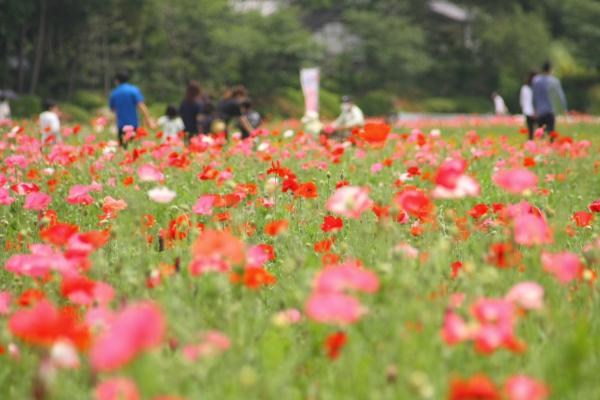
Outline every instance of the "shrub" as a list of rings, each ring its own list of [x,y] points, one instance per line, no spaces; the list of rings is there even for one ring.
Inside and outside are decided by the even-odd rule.
[[[379,90],[377,91],[371,91],[364,96],[356,99],[358,105],[366,115],[373,116],[384,116],[388,115],[394,111],[394,96],[386,91]]]
[[[595,84],[589,91],[589,107],[588,112],[592,114],[599,115],[600,115],[600,84]]]
[[[92,118],[92,114],[85,109],[75,104],[71,103],[59,103],[59,106],[62,111],[64,115],[64,121],[71,121],[79,123],[88,123]]]
[[[75,92],[71,103],[75,104],[79,107],[88,111],[94,111],[99,108],[107,106],[108,100],[106,96],[100,92],[85,90],[80,90]]]
[[[16,99],[11,101],[10,102],[11,109],[13,117],[18,118],[26,118],[34,116],[38,114],[42,111],[42,101],[40,97],[31,95],[23,95]]]

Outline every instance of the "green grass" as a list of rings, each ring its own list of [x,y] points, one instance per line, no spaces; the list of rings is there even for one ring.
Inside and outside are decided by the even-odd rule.
[[[600,303],[596,285],[578,284],[562,286],[540,267],[540,248],[522,249],[526,271],[497,269],[484,262],[490,243],[510,239],[502,227],[485,233],[473,230],[467,241],[455,241],[456,228],[449,212],[462,216],[476,203],[517,202],[519,197],[504,193],[490,182],[497,158],[509,158],[497,139],[504,134],[512,146],[520,146],[524,139],[515,127],[478,128],[479,135],[493,139],[496,156],[469,161],[469,171],[481,184],[481,197],[436,202],[437,228],[415,238],[410,233],[410,226],[389,221],[381,224],[372,212],[365,213],[360,220],[346,220],[332,251],[346,258],[359,260],[378,275],[382,285],[376,294],[358,296],[370,311],[356,324],[339,328],[307,321],[284,328],[273,323],[273,315],[284,308],[302,309],[310,293],[313,277],[321,268],[320,255],[314,253],[313,244],[329,236],[320,230],[327,199],[341,179],[372,188],[370,195],[377,203],[392,204],[398,175],[407,170],[403,162],[413,160],[416,148],[408,144],[392,167],[371,175],[370,166],[394,154],[394,145],[368,152],[364,159],[355,158],[355,148],[348,149],[339,164],[330,164],[327,170],[300,168],[303,163],[324,157],[310,151],[307,159],[282,159],[282,164],[297,173],[300,182],[313,181],[318,185],[318,199],[296,201],[289,193],[276,193],[273,209],[244,205],[230,209],[232,227],[249,221],[257,227],[255,236],[242,238],[250,244],[266,243],[274,246],[277,258],[267,266],[279,281],[273,286],[257,290],[232,285],[225,273],[191,277],[186,270],[195,233],[164,252],[158,252],[156,240],[150,246],[139,233],[142,215],[154,214],[158,225],[150,230],[155,237],[172,219],[190,211],[197,197],[206,193],[230,193],[233,187],[196,178],[208,160],[200,155],[187,170],[166,168],[166,186],[178,193],[174,201],[166,206],[150,202],[145,192],[155,185],[138,182],[139,188],[120,184],[128,172],[116,162],[123,159],[121,152],[98,173],[104,192],[91,194],[97,201],[88,207],[69,205],[64,202],[71,184],[90,184],[89,166],[100,157],[100,151],[80,159],[67,168],[55,166],[57,175],[68,169],[54,193],[51,205],[61,221],[78,224],[82,231],[99,229],[98,220],[104,195],[126,200],[128,206],[112,224],[112,241],[93,255],[89,277],[110,283],[118,293],[113,308],[126,301],[151,298],[161,306],[168,323],[167,337],[180,343],[178,350],[166,345],[142,355],[117,373],[93,375],[84,354],[81,369],[58,371],[47,399],[89,399],[95,383],[109,376],[128,376],[136,382],[144,399],[163,394],[179,395],[188,399],[441,399],[447,396],[448,384],[454,373],[465,377],[481,371],[500,384],[510,375],[527,374],[549,384],[552,400],[600,399],[600,386],[596,376],[600,366]],[[520,318],[516,335],[528,344],[523,355],[501,350],[489,356],[477,354],[469,342],[449,348],[441,339],[440,331],[448,301],[448,295],[430,296],[443,290],[448,293],[465,292],[467,305],[479,297],[502,297],[513,284],[534,279],[545,288],[545,309]],[[593,166],[599,160],[600,126],[571,125],[560,130],[576,140],[590,139],[593,143],[589,157],[575,158],[552,153],[532,168],[550,196],[531,195],[527,200],[546,212],[556,240],[548,249],[578,252],[599,233],[598,221],[570,237],[564,232],[573,212],[584,210],[590,202],[600,197],[600,179]],[[6,354],[0,355],[0,397],[6,399],[30,399],[31,386],[41,352],[11,337],[6,317],[0,319],[0,344],[19,343],[21,358],[16,362]],[[40,243],[36,213],[22,209],[22,198],[10,206],[0,206],[0,245],[15,241],[19,233],[27,243]],[[194,341],[201,330],[220,330],[232,339],[232,347],[223,354],[191,363],[182,358],[181,345]],[[255,156],[219,156],[220,168],[232,167],[235,183],[256,183],[262,195],[264,182],[259,178],[271,165]],[[180,256],[183,271],[166,279],[155,289],[145,287],[146,276],[161,263],[171,263]],[[39,286],[30,278],[20,278],[2,269],[0,273],[0,290],[9,290],[16,298],[24,289]],[[323,345],[326,336],[341,329],[349,336],[338,360],[327,359]],[[442,129],[444,139],[469,159],[471,146],[463,143],[462,134],[471,128]],[[392,251],[394,245],[405,241],[430,256],[423,262],[405,259]],[[266,222],[284,218],[290,221],[289,231],[275,239],[262,233]],[[68,304],[58,293],[59,278],[43,287],[56,304]],[[470,267],[456,279],[450,279],[450,264],[458,259]],[[193,223],[202,222],[214,229],[228,225],[191,214]],[[286,139],[270,139],[293,154],[300,148]],[[544,176],[569,171],[565,181],[544,183]],[[1,264],[20,251],[13,249],[0,253]],[[431,183],[416,179],[415,185],[431,189]],[[148,153],[132,166],[152,160]],[[421,164],[422,171],[435,172],[435,168]],[[41,161],[30,166],[41,170],[46,165]],[[111,177],[116,177],[116,187],[106,184]],[[36,183],[47,193],[45,179]],[[293,214],[285,207],[292,202],[296,205]],[[440,160],[449,152],[439,150]]]

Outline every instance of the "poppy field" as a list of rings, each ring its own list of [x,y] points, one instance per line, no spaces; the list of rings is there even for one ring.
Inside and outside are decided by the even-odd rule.
[[[24,121],[0,128],[0,399],[312,399],[484,399],[489,400],[600,399],[600,324],[597,274],[600,263],[599,213],[600,209],[600,126],[590,123],[561,124],[560,133],[528,142],[517,124],[409,129],[369,123],[345,144],[284,129],[258,130],[249,138],[213,136],[163,142],[160,132],[130,131],[127,150],[120,148],[107,128],[75,125],[64,130],[65,143],[40,143],[38,128]]]

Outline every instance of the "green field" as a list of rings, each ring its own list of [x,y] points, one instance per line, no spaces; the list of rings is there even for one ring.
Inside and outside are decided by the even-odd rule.
[[[104,156],[101,141],[111,137],[106,133],[84,146],[89,127],[69,139],[71,160],[65,166],[51,160],[52,149],[34,152],[21,136],[36,134],[31,128],[13,138],[5,127],[0,130],[2,172],[9,180],[5,187],[21,182],[33,182],[53,198],[47,209],[55,210],[59,221],[77,225],[82,233],[110,228],[110,240],[90,256],[91,267],[84,275],[112,286],[116,295],[107,307],[115,310],[147,298],[159,306],[168,328],[158,344],[112,372],[93,371],[86,351],[79,352],[80,367],[72,369],[54,368],[49,377],[39,378],[40,361],[49,358],[49,348],[32,344],[12,334],[8,322],[14,313],[27,308],[16,303],[26,289],[37,288],[56,306],[72,304],[60,293],[61,277],[56,271],[47,283],[0,269],[0,291],[9,291],[13,299],[9,313],[0,318],[0,399],[31,399],[34,387],[46,389],[44,399],[92,399],[95,386],[112,377],[130,377],[145,400],[168,394],[187,399],[447,399],[452,378],[484,373],[500,387],[511,376],[523,373],[548,385],[551,400],[600,399],[600,328],[598,287],[596,280],[577,279],[563,286],[540,265],[541,250],[581,254],[583,269],[597,271],[599,262],[582,248],[595,240],[600,230],[597,218],[587,227],[577,227],[571,217],[600,197],[599,157],[600,125],[576,124],[559,127],[562,135],[571,137],[574,144],[547,146],[540,140],[538,146],[547,149],[536,154],[522,148],[525,140],[518,127],[477,127],[481,140],[470,144],[463,136],[471,127],[442,129],[441,138],[427,138],[424,147],[399,136],[390,138],[383,150],[353,145],[337,156],[310,140],[272,136],[259,137],[256,142],[269,142],[268,150],[258,151],[260,144],[247,145],[247,152],[239,151],[239,142],[201,152],[179,151],[179,159],[190,163],[177,166],[171,149],[158,156],[158,145],[151,145],[134,161],[118,148],[112,159]],[[441,331],[452,293],[465,293],[464,304],[456,311],[469,321],[469,306],[480,298],[500,298],[521,281],[535,281],[545,289],[543,309],[519,313],[514,334],[527,348],[518,354],[502,348],[490,354],[480,354],[469,340],[450,347],[442,338]],[[314,251],[315,243],[335,236],[330,252],[345,260],[358,260],[380,279],[376,293],[353,293],[367,309],[358,322],[346,325],[318,323],[304,314],[317,272],[323,269],[322,254]],[[199,223],[212,230],[228,230],[249,245],[271,244],[276,256],[264,268],[277,279],[275,284],[253,289],[230,281],[229,273],[209,273],[193,277],[188,270]],[[448,156],[468,160],[468,174],[480,182],[480,196],[453,200],[436,199],[431,221],[420,224],[424,231],[416,237],[410,225],[397,223],[395,195],[406,185],[414,185],[429,193],[435,184],[422,176],[435,175],[440,163]],[[514,244],[511,223],[481,228],[468,213],[477,203],[516,203],[524,199],[543,212],[553,232],[553,243],[528,247]],[[0,264],[15,254],[28,254],[27,244],[41,243],[40,232],[49,222],[36,211],[23,209],[24,197],[11,192],[15,203],[0,206]],[[369,197],[380,206],[390,206],[390,217],[381,219],[368,210],[358,219],[343,218],[342,230],[328,233],[321,230],[327,202],[339,181],[370,188]],[[528,156],[536,163],[527,168],[539,177],[538,190],[528,195],[511,195],[493,183],[494,166],[501,158],[511,165],[521,165]],[[281,190],[281,182],[270,192],[267,172],[275,160],[294,172],[299,183],[315,182],[319,195],[309,200]],[[200,195],[236,193],[237,184],[256,184],[256,192],[229,207],[215,208],[212,216],[196,215],[191,209]],[[199,332],[218,330],[231,339],[230,349],[192,361],[183,356],[182,347],[199,341]],[[151,201],[146,192],[159,184],[139,181],[137,167],[151,162],[166,175],[163,184],[178,194],[168,205]],[[500,269],[487,262],[491,244],[512,242],[523,259],[515,267]],[[77,184],[88,185],[95,181],[103,185],[102,192],[90,192],[94,202],[86,206],[66,203],[70,187]],[[103,224],[99,221],[105,196],[124,200],[128,207]],[[336,359],[329,358],[324,344],[328,336],[341,330],[348,338]],[[182,215],[178,230],[186,237],[164,241],[164,251],[159,251],[159,231]],[[150,289],[146,283],[153,270],[177,263],[181,268]],[[304,315],[297,324],[282,325],[273,320],[279,310],[298,309]],[[275,237],[264,233],[265,224],[287,219],[288,229]],[[198,179],[208,165],[221,173],[229,168],[232,174],[220,174],[224,179]],[[31,162],[25,168],[8,166],[6,160],[17,153]],[[421,172],[403,185],[394,183],[413,165]],[[420,252],[413,260],[395,247],[404,242]],[[390,159],[392,165],[372,174],[371,165]],[[456,278],[451,278],[451,263],[461,261],[463,266]],[[156,224],[142,229],[145,214],[155,216]],[[586,151],[573,151],[583,139],[593,143]],[[10,356],[9,343],[18,345],[20,357]],[[83,316],[91,306],[76,306],[78,314]],[[47,180],[57,179],[52,193]],[[133,184],[124,185],[126,177],[133,177]],[[261,205],[264,197],[272,207]],[[562,176],[548,181],[547,175]],[[42,170],[53,167],[48,176]],[[98,335],[93,333],[92,348]]]

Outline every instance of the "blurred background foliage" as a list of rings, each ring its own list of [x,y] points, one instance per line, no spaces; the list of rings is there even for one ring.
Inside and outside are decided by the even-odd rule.
[[[10,89],[21,95],[13,103],[14,114],[22,116],[38,112],[43,98],[59,99],[76,119],[82,119],[106,102],[105,98],[112,86],[112,76],[117,69],[128,68],[133,72],[133,82],[141,87],[151,104],[179,103],[188,79],[198,79],[207,92],[218,97],[225,86],[240,83],[247,85],[261,112],[279,117],[299,117],[304,110],[299,84],[299,68],[318,65],[322,71],[322,112],[326,117],[336,114],[340,94],[352,94],[369,115],[384,115],[398,110],[441,112],[491,112],[490,92],[497,90],[503,95],[511,111],[518,112],[518,91],[527,72],[550,59],[566,90],[571,109],[600,114],[600,2],[596,0],[459,0],[452,1],[398,0],[271,0],[267,1],[185,0],[0,0],[0,89]]]

